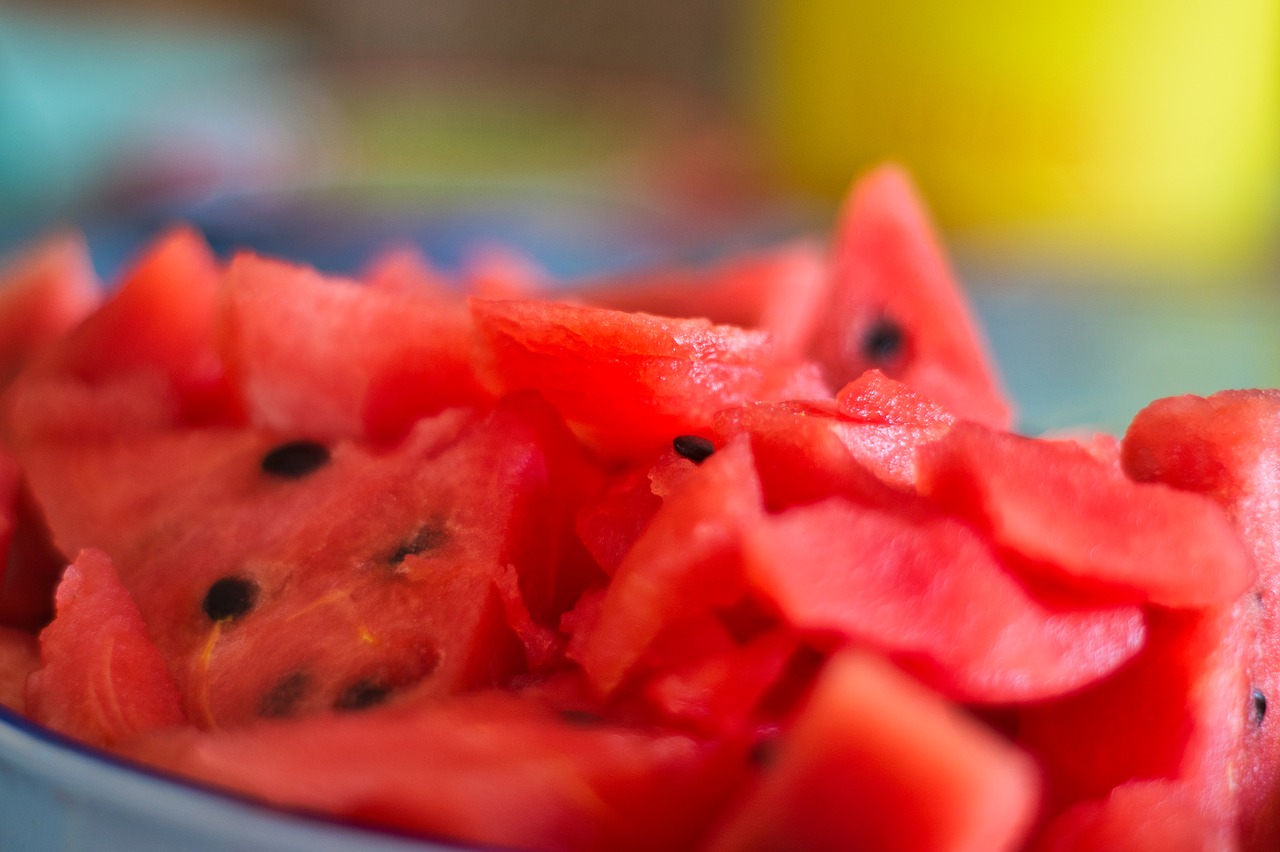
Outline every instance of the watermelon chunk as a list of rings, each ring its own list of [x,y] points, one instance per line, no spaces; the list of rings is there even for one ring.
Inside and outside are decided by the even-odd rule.
[[[820,246],[812,241],[804,240],[774,248],[736,256],[706,268],[646,271],[603,281],[591,281],[568,290],[569,295],[580,297],[588,303],[623,311],[650,313],[670,317],[705,318],[715,323],[760,329],[770,334],[779,361],[802,361],[825,300],[828,281],[826,259]]]
[[[226,309],[222,329],[223,356],[246,402],[252,424],[281,433],[307,435],[320,441],[355,437],[391,442],[402,437],[416,420],[453,406],[482,404],[490,399],[474,379],[470,366],[471,331],[469,317],[461,300],[423,288],[416,292],[358,286],[357,282],[323,277],[313,270],[243,253],[232,260],[227,275]]]
[[[1025,558],[1028,570],[1094,593],[1114,593],[1118,600],[1147,601],[1172,607],[1199,607],[1232,601],[1254,582],[1254,568],[1226,515],[1210,501],[1157,484],[1136,483],[1074,442],[1034,440],[962,422],[922,452],[918,465],[920,491],[955,513],[981,526],[1001,545]]]
[[[1240,815],[1240,834],[1247,848],[1261,850],[1280,846],[1280,810],[1275,793],[1280,789],[1280,727],[1267,712],[1267,702],[1280,693],[1280,672],[1273,663],[1280,648],[1280,618],[1273,604],[1280,590],[1280,485],[1275,474],[1280,445],[1280,390],[1224,391],[1206,398],[1192,395],[1157,400],[1136,415],[1121,443],[1124,469],[1140,481],[1157,482],[1207,496],[1224,509],[1247,547],[1257,571],[1257,584],[1236,604],[1233,615],[1240,625],[1224,635],[1213,654],[1236,674],[1236,689],[1217,724],[1237,733],[1232,779]]]
[[[1228,828],[1200,810],[1198,802],[1181,786],[1173,782],[1148,781],[1127,783],[1117,787],[1103,800],[1081,803],[1055,819],[1033,847],[1036,852],[1072,852],[1076,850],[1113,850],[1117,852],[1228,852],[1237,848],[1236,837]]]
[[[601,599],[589,599],[590,617],[580,619],[570,639],[568,654],[580,663],[590,682],[602,694],[611,694],[665,628],[735,605],[744,592],[738,547],[745,529],[764,513],[749,449],[744,442],[733,442],[705,461],[682,489],[668,496],[647,528],[627,553]]]
[[[858,849],[955,852],[995,852],[1018,849],[1030,826],[1036,809],[1037,772],[1030,760],[952,706],[872,655],[846,651],[830,661],[795,722],[771,747],[755,788],[746,795],[705,848],[710,852],[762,852],[775,849],[836,850]]]
[[[880,457],[855,456],[847,439],[846,424],[830,400],[751,403],[716,413],[714,428],[723,441],[741,433],[749,436],[767,508],[774,512],[838,495],[873,505],[889,506],[899,502],[898,484],[881,476]]]
[[[241,412],[214,345],[220,275],[216,260],[202,238],[190,228],[176,228],[158,239],[133,266],[116,292],[91,316],[33,362],[17,378],[5,398],[5,438],[17,445],[58,436],[70,440],[99,439],[130,431],[153,431],[180,425],[209,425],[241,422]]]
[[[920,513],[912,518],[872,509],[837,497],[767,518],[751,527],[745,542],[746,571],[752,588],[775,604],[782,617],[799,630],[829,632],[876,647],[948,695],[967,701],[1002,702],[1042,698],[1066,692],[1112,671],[1142,648],[1145,628],[1137,607],[1066,606],[1035,594],[1007,572],[987,544],[968,527],[952,519]]]
[[[609,456],[636,458],[657,454],[677,435],[706,432],[717,410],[754,399],[825,396],[830,393],[804,365],[775,365],[770,339],[761,332],[714,325],[704,320],[672,319],[588,307],[527,301],[471,300],[478,342],[478,368],[489,387],[499,393],[529,388],[543,394],[590,446]]]
[[[23,713],[25,709],[25,695],[27,678],[40,664],[38,637],[28,632],[14,628],[0,626],[0,705]]]
[[[99,306],[102,296],[83,235],[72,232],[61,232],[48,237],[8,261],[0,271],[0,388],[8,385],[30,358],[41,349],[61,338]]]
[[[1237,819],[1237,796],[1242,775],[1241,750],[1249,723],[1250,687],[1237,653],[1249,632],[1235,605],[1199,611],[1149,609],[1147,645],[1128,663],[1110,676],[1069,695],[1017,709],[1016,742],[1033,754],[1043,768],[1046,782],[1045,811],[1052,816],[1077,803],[1105,799],[1113,789],[1132,781],[1166,781],[1176,784],[1211,823],[1232,829]]]
[[[112,747],[146,730],[180,725],[186,721],[173,677],[148,634],[139,610],[120,582],[110,558],[98,550],[84,550],[66,570],[57,592],[57,616],[39,635],[41,664],[30,676],[26,684],[25,710],[33,719],[90,744]]]
[[[442,693],[501,680],[526,664],[519,643],[507,625],[499,577],[511,564],[545,582],[543,567],[563,555],[548,547],[547,528],[563,528],[568,539],[575,507],[544,499],[550,458],[518,410],[503,408],[484,419],[453,413],[422,421],[396,450],[377,454],[356,445],[291,442],[250,430],[185,431],[106,445],[57,445],[31,450],[27,469],[59,545],[68,552],[92,542],[110,553],[180,684],[192,721],[205,726],[241,724],[261,717],[305,713],[411,691]],[[272,470],[269,455],[302,450],[316,467]],[[132,517],[152,531],[140,538],[119,518]],[[78,497],[87,491],[103,496],[90,506]],[[174,583],[174,565],[182,566],[181,583]]]
[[[860,178],[845,201],[832,250],[830,290],[807,353],[825,367],[828,381],[838,388],[874,367],[940,403],[959,417],[1001,428],[1010,426],[1011,409],[976,322],[938,244],[923,205],[905,172],[895,166],[883,166]]]
[[[556,709],[518,693],[481,693],[413,708],[372,711],[359,717],[326,716],[210,734],[182,731],[157,733],[131,743],[130,752],[155,766],[177,770],[210,783],[252,793],[279,804],[417,832],[432,837],[511,849],[602,850],[692,849],[707,813],[716,810],[730,789],[733,767],[742,757],[720,744],[673,733],[624,727]]]

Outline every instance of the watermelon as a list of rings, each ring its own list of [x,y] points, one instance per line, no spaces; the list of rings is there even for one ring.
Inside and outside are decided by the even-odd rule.
[[[100,551],[84,550],[66,570],[57,589],[57,616],[40,634],[41,665],[27,678],[24,705],[28,715],[56,730],[95,745],[113,746],[148,730],[181,725],[186,721],[177,687],[163,657],[152,642],[136,604],[124,588],[109,557]]]
[[[257,430],[188,430],[107,445],[65,444],[30,449],[27,470],[60,549],[72,553],[94,542],[115,560],[123,583],[138,602],[156,643],[174,669],[188,712],[196,723],[210,727],[242,724],[256,718],[298,714],[402,691],[446,692],[503,679],[520,664],[520,650],[503,617],[498,575],[514,564],[517,574],[556,556],[546,532],[570,522],[542,492],[560,475],[513,404],[478,420],[456,411],[423,421],[395,451],[377,454],[351,443],[329,446],[308,440],[285,441]],[[86,506],[76,495],[128,480],[108,501]],[[121,515],[149,516],[150,534],[142,538],[114,520]],[[179,492],[201,507],[197,514],[176,500]],[[184,565],[181,585],[171,582],[174,564]],[[476,476],[480,458],[490,474]]]
[[[895,166],[883,166],[869,173],[854,186],[846,200],[834,241],[830,266],[831,284],[807,352],[825,367],[828,380],[837,388],[853,380],[871,367],[908,384],[963,417],[998,428],[1008,428],[1013,413],[977,325],[929,223],[928,215],[907,174]]]
[[[451,407],[478,404],[488,399],[470,370],[470,326],[462,298],[420,288],[415,292],[359,287],[352,281],[325,278],[314,271],[243,253],[232,260],[227,273],[226,305],[221,317],[221,358],[245,402],[251,424],[279,432],[305,434],[320,441],[360,437],[375,441],[393,441],[402,437],[416,420]]]
[[[30,675],[40,664],[38,638],[31,633],[17,628],[0,626],[0,705],[21,712],[25,709],[26,684]]]
[[[77,440],[105,437],[119,432],[163,430],[179,424],[206,425],[237,423],[244,419],[215,347],[215,332],[220,273],[210,249],[195,231],[179,227],[161,236],[135,261],[114,293],[94,313],[62,337],[32,355],[4,399],[0,434],[14,445],[58,435]]]
[[[789,848],[917,850],[1272,849],[1280,845],[1276,648],[1278,393],[1272,390],[1157,401],[1123,435],[1027,436],[1009,431],[1012,408],[919,199],[902,171],[885,167],[853,186],[828,252],[805,240],[711,264],[558,285],[516,250],[492,245],[451,276],[411,249],[389,249],[350,279],[241,250],[220,261],[189,227],[162,233],[106,295],[87,299],[82,248],[54,239],[0,288],[0,329],[32,327],[33,336],[0,339],[0,658],[0,703],[118,757],[284,808],[475,848],[724,852]]]
[[[759,777],[707,847],[712,852],[800,848],[817,852],[846,849],[982,851],[1015,850],[1034,815],[1038,779],[1030,759],[883,661],[855,652],[844,652],[831,660],[793,725],[773,743]]]
[[[709,430],[715,411],[746,400],[827,395],[826,387],[808,365],[777,363],[770,338],[763,332],[713,324],[703,319],[671,319],[599,308],[523,300],[499,301],[472,299],[471,304],[477,342],[476,358],[483,382],[497,394],[533,389],[548,399],[591,448],[605,455],[625,458],[661,449],[676,435]]]
[[[1280,394],[1273,390],[1225,391],[1206,398],[1190,395],[1159,400],[1139,412],[1124,435],[1122,446],[1123,466],[1135,479],[1162,483],[1208,497],[1224,509],[1248,547],[1257,571],[1257,581],[1236,605],[1231,628],[1223,631],[1212,652],[1233,675],[1232,699],[1210,723],[1245,728],[1245,735],[1233,742],[1232,767],[1237,786],[1240,833],[1250,848],[1265,849],[1280,845],[1280,811],[1275,797],[1280,788],[1280,728],[1266,715],[1267,699],[1280,693],[1280,675],[1272,662],[1280,646],[1280,621],[1270,603],[1280,592],[1280,552],[1277,548],[1277,532],[1280,528],[1275,460],[1280,448]]]
[[[5,324],[0,327],[0,386],[7,385],[38,350],[62,337],[97,308],[102,299],[99,283],[83,235],[68,231],[53,234],[10,260],[0,270],[0,316]]]
[[[415,708],[410,712],[387,707],[356,716],[317,716],[287,724],[277,722],[231,731],[204,733],[187,730],[159,731],[133,740],[128,752],[154,766],[182,772],[218,786],[255,793],[269,801],[309,811],[338,814],[358,823],[391,826],[436,838],[500,848],[634,850],[690,848],[704,830],[705,813],[717,810],[732,789],[735,767],[746,762],[740,749],[674,732],[629,728],[562,709],[538,694],[480,692]]]

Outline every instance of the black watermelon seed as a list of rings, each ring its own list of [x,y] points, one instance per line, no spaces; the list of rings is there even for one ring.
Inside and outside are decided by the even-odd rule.
[[[259,588],[255,582],[246,578],[233,576],[222,578],[214,582],[207,591],[202,603],[202,610],[208,618],[214,621],[227,621],[236,619],[245,615],[253,608],[257,600]]]
[[[674,438],[672,444],[675,452],[699,465],[715,452],[714,444],[709,439],[694,435],[682,435]]]
[[[1260,726],[1264,720],[1267,708],[1267,698],[1261,691],[1255,688],[1251,693],[1250,718],[1255,726]]]
[[[299,703],[306,697],[312,686],[312,677],[306,671],[295,671],[286,675],[264,694],[259,704],[259,715],[266,718],[281,718],[293,715]]]
[[[559,711],[559,715],[563,721],[577,727],[598,727],[604,723],[604,718],[598,714],[590,711],[575,709],[564,709]]]
[[[419,554],[438,549],[447,542],[449,534],[443,521],[434,521],[421,527],[408,539],[397,547],[395,551],[388,557],[388,562],[392,565],[399,565],[409,556]]]
[[[860,345],[861,355],[874,366],[885,366],[891,364],[904,354],[907,342],[906,333],[902,326],[888,317],[880,317],[866,330]]]
[[[348,686],[335,700],[334,709],[340,711],[354,711],[376,706],[386,701],[390,696],[392,691],[390,687],[384,683],[374,680],[362,679]]]
[[[286,479],[295,479],[305,477],[327,464],[330,459],[330,450],[324,445],[315,441],[297,440],[280,445],[269,451],[261,460],[261,468],[264,473]]]
[[[756,767],[767,768],[776,762],[779,750],[779,739],[777,735],[766,735],[752,744],[747,753],[748,762]]]

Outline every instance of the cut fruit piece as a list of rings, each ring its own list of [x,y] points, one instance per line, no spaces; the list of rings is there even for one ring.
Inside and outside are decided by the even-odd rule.
[[[666,448],[675,436],[708,432],[716,410],[754,400],[829,396],[829,391],[805,365],[775,365],[774,351],[766,333],[716,325],[704,320],[674,319],[595,308],[528,301],[471,300],[476,329],[478,370],[491,389],[499,393],[528,388],[542,393],[588,444],[606,455],[627,458],[650,457]]]
[[[959,700],[995,703],[1043,698],[1068,692],[1111,672],[1143,647],[1143,614],[1135,607],[1070,605],[1034,594],[1006,571],[993,551],[971,528],[953,519],[920,512],[911,517],[874,510],[837,497],[768,518],[750,528],[744,547],[748,580],[758,595],[773,602],[785,621],[800,630],[828,632],[877,648],[943,692]]]
[[[624,727],[573,709],[560,710],[516,693],[481,693],[408,708],[386,708],[355,716],[326,716],[212,734],[185,731],[158,733],[135,742],[129,751],[151,764],[287,806],[473,844],[511,849],[575,852],[692,849],[706,816],[721,806],[743,758],[724,746],[678,734]]]
[[[940,697],[934,695],[881,660],[865,653],[843,652],[830,660],[794,724],[772,744],[754,789],[745,795],[707,846],[708,852],[770,852],[781,849],[834,852],[860,848],[880,852],[1010,852],[1019,848],[1035,814],[1038,782],[1033,762]]]
[[[1177,607],[1200,607],[1232,601],[1252,585],[1256,572],[1226,514],[1209,500],[1159,484],[1137,483],[1075,442],[1030,439],[963,422],[922,452],[918,463],[920,492],[987,531],[997,543],[1025,559],[1025,569],[1091,594],[1113,595],[1115,599]]]
[[[84,550],[66,570],[57,590],[57,615],[39,636],[41,665],[27,680],[25,699],[26,713],[38,722],[92,745],[112,747],[150,729],[182,725],[186,720],[172,675],[148,634],[138,608],[120,582],[110,558],[100,551]]]
[[[224,357],[245,400],[252,424],[284,434],[302,434],[321,441],[353,438],[389,441],[400,440],[416,420],[453,406],[482,404],[490,399],[475,380],[470,369],[471,329],[465,305],[459,298],[442,296],[425,287],[420,290],[363,287],[352,281],[326,278],[313,270],[242,253],[229,266],[223,334]]]
[[[866,370],[875,367],[937,401],[960,417],[1002,428],[1010,426],[1011,410],[978,326],[938,244],[923,205],[905,172],[885,165],[857,181],[845,203],[834,241],[830,292],[807,354],[826,368],[828,381],[837,388],[855,379]]]

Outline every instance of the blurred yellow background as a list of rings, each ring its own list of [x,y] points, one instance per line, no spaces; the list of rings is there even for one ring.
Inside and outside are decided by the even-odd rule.
[[[822,193],[840,192],[851,168],[888,155],[909,163],[944,225],[989,250],[1056,255],[1062,261],[1132,265],[1165,273],[1210,273],[1258,259],[1274,227],[1280,121],[1280,5],[1271,0],[1083,0],[1068,2],[906,0],[898,3],[791,0],[763,6],[755,44],[758,105],[788,178]]]

